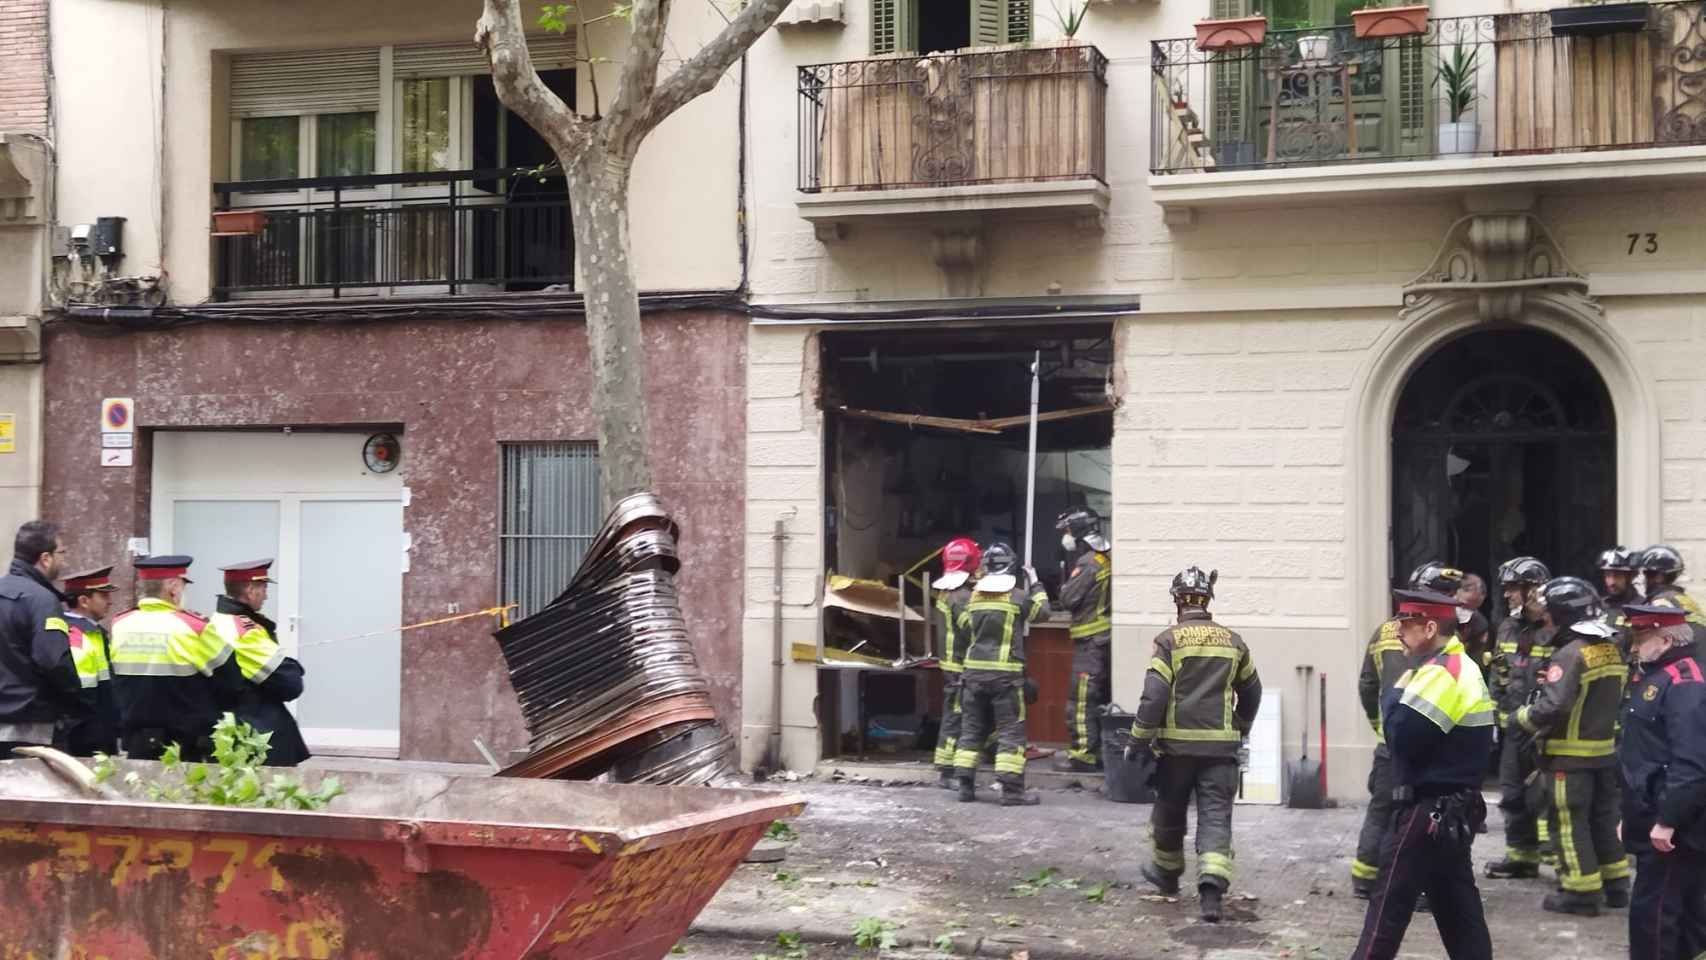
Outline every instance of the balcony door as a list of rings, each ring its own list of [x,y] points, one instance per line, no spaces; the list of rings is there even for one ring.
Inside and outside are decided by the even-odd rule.
[[[871,0],[871,51],[874,56],[902,52],[937,53],[981,46],[1022,43],[1031,40],[1032,0]]]

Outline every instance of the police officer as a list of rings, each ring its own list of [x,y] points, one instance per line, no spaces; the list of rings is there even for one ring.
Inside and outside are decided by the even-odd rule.
[[[1370,796],[1351,869],[1353,896],[1368,899],[1379,875],[1378,858],[1384,836],[1390,825],[1391,799],[1390,754],[1382,734],[1380,715],[1380,696],[1382,691],[1409,667],[1409,656],[1398,636],[1399,620],[1395,618],[1383,622],[1375,631],[1366,647],[1359,679],[1359,697],[1377,742],[1367,787]],[[1462,586],[1462,573],[1434,560],[1417,566],[1410,576],[1409,587],[1453,594]]]
[[[1693,626],[1697,643],[1706,638],[1706,613],[1677,581],[1685,571],[1683,558],[1678,550],[1670,545],[1658,544],[1643,550],[1639,562],[1645,582],[1647,604],[1677,607],[1685,611],[1688,622]]]
[[[1618,835],[1619,804],[1615,751],[1616,729],[1627,671],[1593,585],[1573,576],[1550,580],[1542,589],[1546,616],[1559,644],[1542,676],[1537,699],[1516,711],[1509,732],[1539,737],[1539,768],[1552,793],[1552,827],[1559,854],[1559,882],[1563,890],[1546,895],[1541,906],[1548,911],[1597,917],[1602,903],[1619,908],[1629,904],[1630,867]]]
[[[1397,955],[1420,895],[1428,895],[1446,954],[1452,960],[1491,960],[1492,948],[1471,861],[1472,840],[1486,813],[1479,789],[1484,758],[1492,746],[1494,709],[1482,675],[1457,636],[1459,602],[1453,596],[1423,591],[1397,591],[1399,636],[1416,663],[1382,691],[1382,724],[1391,753],[1394,802],[1392,825],[1384,840],[1380,858],[1382,872],[1366,911],[1363,929],[1351,960],[1390,960]]]
[[[119,708],[121,744],[129,757],[156,760],[170,743],[178,744],[184,760],[200,761],[211,757],[212,729],[224,712],[236,710],[249,687],[235,660],[233,648],[208,629],[206,618],[180,607],[192,558],[187,556],[155,556],[135,560],[139,605],[113,619],[110,645],[115,697]]]
[[[1048,613],[1048,593],[1029,568],[1025,568],[1026,586],[1018,585],[1018,560],[1011,545],[995,541],[983,552],[983,573],[957,619],[957,634],[964,634],[967,643],[962,684],[962,726],[954,757],[960,802],[975,801],[975,771],[991,720],[995,728],[997,751],[994,764],[1003,806],[1034,805],[1040,798],[1025,792],[1026,737],[1025,732],[1025,626]]]
[[[940,643],[939,665],[943,681],[943,712],[934,759],[939,775],[940,786],[951,790],[957,786],[954,764],[954,757],[962,724],[962,680],[965,643],[957,628],[958,615],[972,595],[969,580],[981,561],[981,550],[972,539],[962,537],[947,541],[942,550],[944,573],[931,584],[936,593],[932,613],[932,627]]]
[[[1078,554],[1071,573],[1060,589],[1061,602],[1071,614],[1072,665],[1066,701],[1066,722],[1070,743],[1066,755],[1057,762],[1057,768],[1077,772],[1097,772],[1103,767],[1100,753],[1102,713],[1110,699],[1111,583],[1110,543],[1102,533],[1099,516],[1085,508],[1077,508],[1060,515],[1056,528],[1062,531],[1062,546],[1068,555]]]
[[[116,754],[118,749],[118,717],[110,673],[108,643],[103,622],[111,613],[111,595],[116,589],[110,578],[112,567],[108,566],[67,576],[64,581],[65,618],[74,662],[79,676],[84,710],[81,716],[62,718],[55,732],[55,747],[74,755],[87,756],[96,753]]]
[[[1171,589],[1179,622],[1157,635],[1126,754],[1130,760],[1138,749],[1152,749],[1158,757],[1154,784],[1157,794],[1151,816],[1152,860],[1141,868],[1142,876],[1164,894],[1176,894],[1185,865],[1183,851],[1187,806],[1194,793],[1197,807],[1198,887],[1202,920],[1213,923],[1220,921],[1222,898],[1233,877],[1232,809],[1239,778],[1239,751],[1260,706],[1262,688],[1254,663],[1241,636],[1213,621],[1209,608],[1218,574],[1191,566],[1175,576]]]
[[[53,742],[56,721],[81,714],[81,685],[70,646],[68,625],[64,620],[61,595],[51,584],[61,571],[64,553],[56,524],[35,519],[19,526],[8,574],[0,578],[0,760],[10,756],[11,747],[27,745],[47,746]]]
[[[1500,623],[1490,673],[1490,686],[1500,729],[1508,727],[1510,717],[1525,703],[1537,686],[1537,675],[1552,653],[1553,632],[1546,624],[1541,588],[1551,577],[1547,566],[1534,557],[1519,557],[1502,564],[1498,574],[1509,615]],[[1487,864],[1486,876],[1493,879],[1538,878],[1542,847],[1549,839],[1544,799],[1531,789],[1536,767],[1531,738],[1504,736],[1500,744],[1499,776],[1501,791],[1500,807],[1505,815],[1506,847],[1504,859]]]
[[[1623,842],[1637,862],[1629,920],[1630,957],[1634,960],[1688,960],[1706,953],[1706,833],[1706,699],[1706,685],[1692,631],[1681,608],[1631,603],[1624,608],[1630,622],[1635,673],[1624,708],[1617,752],[1622,786]]]
[[[276,640],[276,624],[261,612],[274,580],[270,578],[271,558],[223,567],[225,593],[216,599],[216,612],[208,624],[220,643],[232,648],[238,668],[249,684],[235,712],[237,719],[249,723],[257,733],[271,733],[266,764],[292,767],[311,757],[296,721],[285,705],[300,696],[304,687],[304,672],[298,661],[285,655]]]

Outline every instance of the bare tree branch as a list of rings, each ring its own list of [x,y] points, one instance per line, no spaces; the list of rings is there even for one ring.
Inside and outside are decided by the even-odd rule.
[[[543,83],[532,63],[526,40],[525,29],[518,0],[484,0],[484,10],[477,24],[474,41],[486,51],[496,90],[505,106],[522,117],[532,128],[542,134],[559,153],[575,153],[584,148],[589,139],[586,123]]]
[[[630,36],[617,90],[606,127],[608,141],[613,151],[624,157],[633,158],[648,128],[645,124],[649,103],[656,87],[659,67],[669,18],[670,0],[638,0],[632,8]]]
[[[790,0],[749,0],[746,6],[717,36],[664,81],[651,99],[643,127],[649,130],[687,103],[712,89],[733,64],[770,28],[786,8]]]

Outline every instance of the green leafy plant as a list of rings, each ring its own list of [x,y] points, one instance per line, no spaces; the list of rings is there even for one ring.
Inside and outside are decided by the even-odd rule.
[[[688,952],[686,946],[679,942],[672,946],[669,952],[672,955],[683,955]]]
[[[768,839],[786,843],[797,841],[800,836],[788,822],[779,820],[771,823],[763,835]]]
[[[948,953],[953,953],[954,937],[951,933],[943,933],[932,939],[932,948],[938,951]]]
[[[862,949],[890,949],[898,946],[898,939],[895,934],[896,925],[890,921],[875,917],[865,917],[856,921],[853,931],[854,944]]]
[[[135,797],[155,802],[298,810],[320,810],[344,792],[337,777],[325,777],[316,789],[307,787],[290,775],[279,773],[265,774],[264,763],[270,747],[271,733],[258,733],[249,724],[237,721],[233,714],[226,712],[213,729],[213,764],[183,762],[179,745],[170,743],[160,758],[161,770],[157,778],[146,778],[134,771],[122,778],[126,789]],[[93,770],[97,782],[107,782],[117,771],[112,757],[97,753]]]
[[[1103,903],[1107,893],[1111,887],[1111,883],[1107,881],[1101,881],[1084,889],[1084,894],[1086,901],[1097,903]]]
[[[1090,2],[1086,1],[1079,4],[1068,4],[1064,10],[1058,5],[1054,5],[1054,20],[1065,38],[1074,38],[1082,27],[1087,17]]]
[[[783,951],[778,954],[765,953],[755,954],[752,960],[808,960],[808,950],[802,943],[799,934],[795,932],[777,932],[776,937],[777,946]]]
[[[1477,86],[1477,63],[1478,49],[1468,49],[1460,42],[1455,44],[1449,57],[1441,58],[1431,85],[1437,89],[1443,85],[1445,100],[1452,123],[1461,122],[1462,116],[1479,97]]]
[[[1034,874],[1023,879],[1009,888],[1011,892],[1020,897],[1034,897],[1043,889],[1056,888],[1072,890],[1077,889],[1080,883],[1079,879],[1062,877],[1058,868],[1052,867],[1044,867]]]
[[[800,885],[800,879],[796,876],[786,871],[775,871],[770,878],[785,889],[794,889]]]

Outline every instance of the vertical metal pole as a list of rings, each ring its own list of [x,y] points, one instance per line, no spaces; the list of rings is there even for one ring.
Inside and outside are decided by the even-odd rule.
[[[461,234],[457,204],[457,181],[453,176],[449,182],[449,207],[448,212],[449,222],[447,226],[449,246],[449,261],[448,268],[449,292],[454,295],[459,291],[457,282],[459,270]]]
[[[908,655],[906,632],[906,614],[907,610],[905,602],[906,574],[901,574],[897,580],[898,595],[897,608],[897,614],[899,626],[896,666],[907,661]]]
[[[773,538],[774,542],[774,568],[773,591],[774,614],[773,631],[773,666],[772,709],[773,715],[769,739],[770,767],[774,772],[784,769],[782,749],[783,730],[782,725],[784,651],[783,620],[783,568],[785,543],[787,539],[784,519],[778,518],[775,523]]]
[[[1029,430],[1024,550],[1024,562],[1026,567],[1032,566],[1032,557],[1035,497],[1038,415],[1040,382],[1040,349],[1035,354],[1031,370],[1030,419]]]
[[[332,241],[327,245],[333,264],[333,299],[341,298],[341,283],[343,275],[342,248],[340,233],[341,223],[341,184],[334,186],[333,210],[329,232]]]

